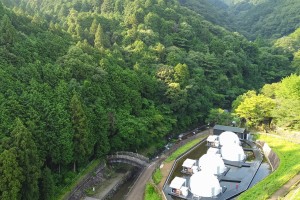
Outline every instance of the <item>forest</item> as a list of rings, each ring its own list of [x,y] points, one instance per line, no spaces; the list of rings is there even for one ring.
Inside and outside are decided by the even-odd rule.
[[[0,199],[6,200],[17,199],[55,199],[61,189],[71,181],[73,177],[93,159],[105,159],[107,155],[119,150],[138,152],[144,151],[151,157],[166,144],[169,137],[174,137],[182,131],[205,124],[208,120],[214,120],[213,111],[219,108],[236,111],[238,117],[246,121],[248,126],[256,126],[271,118],[273,122],[292,129],[299,128],[299,117],[296,110],[287,113],[285,109],[299,109],[299,86],[300,52],[288,50],[283,41],[289,38],[296,47],[297,31],[272,43],[259,37],[251,43],[242,33],[232,32],[230,27],[225,25],[230,21],[230,15],[204,0],[202,6],[191,9],[184,0],[13,0],[0,0],[0,184]],[[260,105],[260,96],[264,96],[261,102],[273,101],[267,105],[272,107],[255,118],[243,114],[243,107],[249,99]],[[204,13],[205,7],[211,11]],[[289,104],[289,99],[296,104]]]

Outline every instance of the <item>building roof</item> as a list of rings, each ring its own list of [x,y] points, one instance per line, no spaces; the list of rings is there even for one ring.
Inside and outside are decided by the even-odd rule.
[[[191,168],[196,162],[196,160],[194,160],[187,158],[189,159],[186,159],[182,165],[184,167]]]
[[[226,126],[220,125],[216,125],[212,128],[214,129],[226,131],[229,131],[237,133],[245,133],[245,130],[247,129],[243,128],[236,127]]]
[[[186,181],[186,179],[179,177],[175,177],[172,181],[170,185],[170,187],[176,189],[180,189]]]

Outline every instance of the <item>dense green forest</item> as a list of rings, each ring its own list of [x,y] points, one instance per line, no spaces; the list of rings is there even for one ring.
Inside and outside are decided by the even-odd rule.
[[[291,33],[297,29],[300,25],[300,16],[299,12],[300,8],[300,0],[217,0],[228,5],[228,7],[223,7],[229,16],[231,20],[230,24],[228,24],[228,27],[231,27],[244,35],[248,38],[253,40],[258,36],[266,38],[273,38],[273,39],[281,37]]]
[[[0,199],[54,199],[64,185],[68,184],[73,176],[91,160],[97,158],[104,159],[106,155],[118,150],[139,151],[152,147],[160,148],[164,146],[167,138],[189,128],[203,124],[212,108],[230,108],[232,100],[249,90],[257,90],[265,84],[277,82],[294,72],[293,53],[271,45],[264,46],[262,41],[250,42],[238,32],[232,32],[212,23],[213,15],[206,13],[201,14],[201,9],[188,9],[184,1],[166,0],[1,0],[0,7],[0,178]],[[219,14],[215,21],[219,24],[226,23]],[[210,4],[206,7],[215,10]]]

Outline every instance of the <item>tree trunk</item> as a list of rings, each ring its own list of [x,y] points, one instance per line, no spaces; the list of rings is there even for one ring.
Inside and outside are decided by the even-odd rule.
[[[74,161],[73,170],[75,173],[76,171],[76,161]]]

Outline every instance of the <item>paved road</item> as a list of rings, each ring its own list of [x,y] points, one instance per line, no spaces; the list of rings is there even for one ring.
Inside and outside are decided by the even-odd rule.
[[[160,158],[150,164],[151,165],[142,171],[134,185],[133,185],[126,198],[126,200],[143,200],[144,198],[144,193],[145,187],[147,183],[150,179],[153,173],[157,166],[157,164],[166,159],[166,155],[163,154]],[[209,130],[205,130],[207,131],[203,131],[197,134],[192,136],[191,139],[194,139],[200,137],[205,134],[209,133]],[[182,140],[182,145],[189,141],[190,140],[184,140],[183,142]]]
[[[148,181],[151,177],[153,172],[156,168],[158,161],[154,161],[156,162],[151,163],[151,165],[146,168],[142,171],[134,185],[133,184],[132,189],[127,196],[126,200],[143,200],[144,198],[144,194],[145,186]]]

